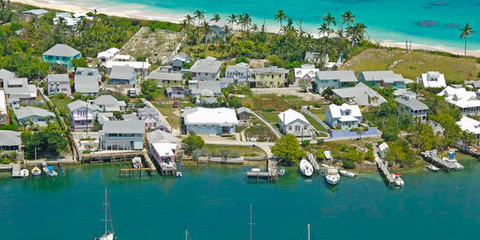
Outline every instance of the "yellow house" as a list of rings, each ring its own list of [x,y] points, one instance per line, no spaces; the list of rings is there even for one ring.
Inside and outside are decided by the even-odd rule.
[[[262,87],[271,88],[284,87],[287,81],[287,76],[289,71],[283,68],[279,68],[275,66],[273,66],[266,68],[257,68],[253,69],[253,74],[250,80],[250,87]]]

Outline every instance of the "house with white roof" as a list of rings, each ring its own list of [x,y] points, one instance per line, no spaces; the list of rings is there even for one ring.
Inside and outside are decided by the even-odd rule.
[[[398,104],[399,108],[399,113],[405,113],[410,116],[417,120],[419,120],[423,122],[427,121],[427,112],[429,108],[429,107],[420,101],[415,98],[415,95],[406,95],[399,97],[395,98],[395,102]]]
[[[248,63],[244,63],[242,62],[235,65],[233,65],[227,66],[226,69],[225,78],[234,80],[236,84],[240,83],[245,84],[249,78],[252,73]]]
[[[459,127],[460,127],[462,131],[466,131],[474,134],[477,141],[477,142],[480,141],[480,122],[474,119],[464,116],[456,123]]]
[[[99,52],[97,55],[98,62],[104,63],[113,59],[114,56],[118,54],[120,50],[119,49],[114,47],[115,48],[111,48],[105,51]]]
[[[212,109],[200,107],[195,107],[197,108],[184,109],[183,118],[182,133],[187,134],[193,133],[203,135],[215,135],[230,136],[234,134],[238,124],[238,120],[236,115],[235,110],[227,108],[212,108]]]
[[[134,69],[136,74],[139,75],[147,75],[148,73],[148,69],[150,68],[151,64],[147,61],[143,62],[135,61],[117,61],[112,60],[101,64],[106,68],[106,73],[111,73],[111,72],[114,67],[130,67]]]
[[[125,101],[119,101],[114,97],[111,95],[102,95],[93,100],[89,100],[89,103],[93,105],[99,109],[100,111],[109,112],[114,112],[125,111],[126,105]]]
[[[315,68],[315,66],[310,64],[305,64],[300,67],[302,68],[294,68],[295,86],[298,86],[300,81],[307,81],[310,85],[314,80],[315,82],[316,73],[319,72],[319,69]]]
[[[378,145],[378,154],[381,158],[385,158],[387,153],[389,149],[389,147],[387,143],[388,142],[384,142]]]
[[[71,127],[74,131],[91,129],[93,127],[93,123],[96,117],[96,113],[101,111],[100,109],[92,104],[81,100],[77,100],[67,105],[68,109],[69,109],[70,121],[72,125]]]
[[[36,86],[32,84],[28,84],[28,78],[10,78],[4,86],[5,94],[7,98],[7,103],[10,107],[15,108],[19,108],[21,103],[26,104],[31,104],[36,101],[37,95],[37,90]]]
[[[152,158],[163,171],[176,171],[176,166],[175,157],[178,150],[180,146],[180,141],[173,134],[163,131],[157,130],[152,132],[147,133],[148,151],[149,155],[153,157]]]
[[[100,150],[143,150],[143,146],[145,130],[145,126],[143,121],[108,121],[104,123],[104,124],[100,132],[99,145]]]
[[[68,74],[49,74],[47,77],[47,91],[48,95],[54,95],[63,93],[64,94],[68,96],[71,96],[71,92],[70,81]]]
[[[423,74],[419,77],[417,78],[417,82],[421,84],[425,88],[443,88],[447,87],[445,79],[444,74],[441,73],[437,71],[430,71],[428,72]]]
[[[413,81],[402,78],[404,77],[400,74],[396,74],[392,71],[391,70],[389,71],[364,71],[360,73],[360,80],[361,82],[365,82],[371,85],[371,86],[375,86],[383,88],[388,86],[394,88],[405,88],[407,83],[413,82]]]
[[[468,91],[464,88],[456,88],[449,86],[436,95],[440,96],[445,97],[445,101],[449,102],[449,103],[453,104],[460,109],[463,115],[478,115],[480,112],[480,101],[477,97],[476,93],[472,91]]]
[[[74,83],[75,93],[79,93],[83,96],[96,96],[99,92],[99,83],[101,80],[101,75],[98,70],[99,69],[93,68],[84,68],[78,67],[76,70],[74,78]]]
[[[280,130],[283,134],[291,134],[297,137],[303,137],[301,138],[307,137],[309,138],[313,136],[313,127],[305,117],[304,115],[292,109],[289,109],[285,111],[278,114],[278,118]]]
[[[3,88],[6,84],[8,80],[16,77],[14,73],[4,69],[0,69],[0,88]]]
[[[314,89],[316,89],[318,93],[322,93],[326,89],[329,87],[333,88],[333,89],[346,87],[352,84],[356,84],[358,81],[353,71],[348,70],[346,71],[320,71],[316,73],[315,85]]]
[[[344,130],[346,129],[357,128],[360,126],[362,119],[362,114],[358,105],[350,105],[345,103],[341,105],[330,104],[328,108],[325,113],[325,122],[333,128],[336,129],[340,129]]]
[[[208,57],[206,58],[197,60],[190,69],[191,77],[192,75],[192,80],[213,81],[219,78],[220,75],[220,71],[222,63],[223,62],[219,61],[212,57]]]
[[[385,98],[377,92],[365,84],[361,82],[354,87],[337,89],[333,89],[333,96],[338,98],[350,104],[354,104],[358,105],[363,109],[370,106],[375,107],[379,106],[383,103],[388,102]]]
[[[45,109],[29,106],[25,106],[27,107],[21,107],[17,109],[14,109],[14,113],[17,121],[18,123],[29,122],[31,121],[34,124],[40,126],[46,126],[48,120],[54,118],[55,116],[54,114],[50,112]]]
[[[133,67],[127,66],[114,66],[111,71],[109,77],[109,84],[124,84],[131,85],[135,83],[136,81],[136,75],[135,70]]]
[[[232,31],[233,33],[233,28],[231,24],[226,20],[222,19],[218,20],[220,21],[215,21],[213,20],[208,22],[209,27],[210,25],[211,33],[206,36],[207,40],[212,40],[210,39],[217,38],[223,40],[225,40],[226,36],[226,32],[224,30],[225,27],[229,28],[231,33]]]

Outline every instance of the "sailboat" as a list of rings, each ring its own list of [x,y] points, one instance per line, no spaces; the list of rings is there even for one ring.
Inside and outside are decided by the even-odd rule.
[[[253,215],[252,204],[250,204],[250,221],[249,223],[250,227],[250,231],[249,240],[253,240],[253,224],[254,226],[253,219]]]
[[[35,167],[31,170],[32,176],[40,176],[41,174],[41,169],[38,167],[37,167],[36,163],[37,165],[37,157],[36,146],[35,149]]]
[[[106,188],[105,190],[105,204],[104,202],[105,210],[105,220],[104,218],[105,226],[105,232],[99,239],[95,238],[95,240],[112,240],[114,239],[114,235],[113,224],[111,218],[110,207],[108,197],[108,193]],[[111,231],[108,230],[108,222],[110,222],[111,226]]]

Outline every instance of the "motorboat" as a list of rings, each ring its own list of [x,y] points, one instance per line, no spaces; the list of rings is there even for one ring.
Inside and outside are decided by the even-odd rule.
[[[284,176],[284,175],[286,171],[285,169],[281,169],[278,171],[278,175],[280,176]]]
[[[340,179],[340,176],[339,171],[335,168],[331,167],[329,168],[328,168],[326,173],[325,176],[326,182],[332,185],[337,185]]]
[[[300,163],[300,165],[299,169],[303,176],[304,175],[306,177],[310,177],[312,176],[314,171],[313,167],[310,162],[305,159],[302,159]]]
[[[440,170],[441,169],[437,167],[432,164],[428,164],[427,166],[426,164],[426,168],[431,171],[436,172]]]
[[[356,174],[345,170],[341,170],[339,171],[340,175],[348,177],[355,178],[356,176]]]
[[[184,177],[183,176],[182,172],[178,171],[176,174],[176,176],[180,178],[180,177]]]
[[[401,174],[399,173],[395,173],[391,176],[393,176],[395,183],[396,186],[400,187],[404,187],[404,182],[402,178],[401,179]]]
[[[464,166],[459,163],[458,162],[454,156],[450,155],[448,156],[450,157],[444,157],[443,160],[447,163],[452,164],[454,166],[455,170],[463,170],[464,168]]]
[[[41,174],[41,169],[37,167],[34,167],[31,171],[32,176],[40,176]]]
[[[43,171],[50,177],[54,177],[58,175],[58,173],[56,172],[54,167],[52,166],[47,166],[43,168]]]
[[[28,169],[25,169],[25,168],[21,170],[20,173],[21,177],[25,178],[29,177],[29,173]]]
[[[259,172],[262,170],[259,168],[252,168],[251,171],[254,172]]]
[[[134,157],[132,160],[132,164],[133,168],[137,168],[136,169],[143,167],[142,166],[141,158],[139,157]]]

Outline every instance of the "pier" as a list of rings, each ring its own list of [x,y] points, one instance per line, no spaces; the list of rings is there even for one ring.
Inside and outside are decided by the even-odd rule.
[[[316,157],[311,153],[307,153],[307,160],[311,163],[313,167],[315,172],[317,172],[317,173],[321,171],[321,167],[320,166],[316,160]]]
[[[268,158],[267,161],[267,167],[266,171],[247,171],[246,174],[247,179],[255,179],[258,181],[261,179],[265,179],[268,181],[277,181],[278,179],[278,172],[277,167],[278,159],[272,158]]]
[[[393,176],[389,171],[387,167],[383,161],[377,159],[376,162],[377,162],[377,166],[378,168],[380,173],[384,179],[388,187],[391,187],[397,185]]]
[[[12,178],[20,178],[21,176],[21,165],[19,164],[12,164],[12,170],[11,174]]]
[[[143,151],[142,154],[143,158],[141,158],[142,160],[142,166],[146,166],[148,167],[134,168],[121,168],[119,171],[119,177],[123,178],[126,177],[131,177],[131,173],[138,172],[139,177],[142,177],[142,171],[146,171],[151,177],[152,173],[157,172],[157,168],[156,166],[148,155],[146,151]]]
[[[425,151],[420,154],[424,157],[424,159],[430,162],[434,165],[448,172],[457,170],[457,166],[455,164],[447,162],[441,158],[437,157],[436,155],[436,151]]]

